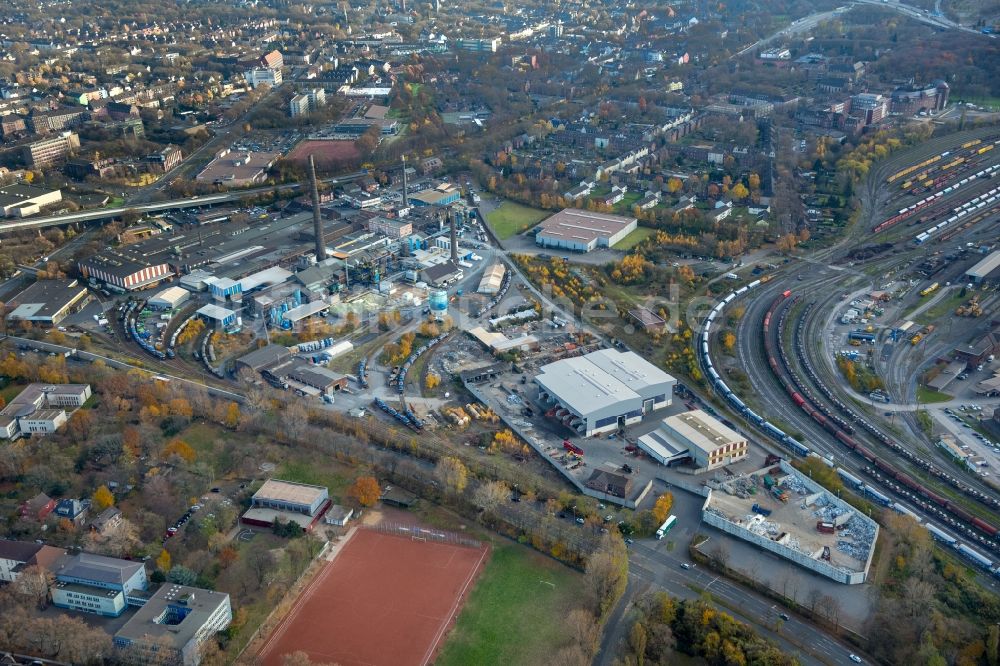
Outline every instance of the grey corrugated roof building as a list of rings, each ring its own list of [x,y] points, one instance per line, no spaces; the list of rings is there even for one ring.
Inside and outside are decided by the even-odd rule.
[[[567,426],[588,437],[640,421],[645,414],[670,405],[676,379],[632,352],[603,349],[584,356],[564,359],[543,366],[534,381],[539,387],[539,400],[555,408],[555,416]]]

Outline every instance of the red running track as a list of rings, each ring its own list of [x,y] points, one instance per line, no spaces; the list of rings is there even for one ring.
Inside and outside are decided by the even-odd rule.
[[[342,666],[423,666],[429,663],[454,620],[486,558],[487,550],[430,541],[420,541],[359,528],[332,561],[319,573],[269,639],[253,663],[265,666],[281,666],[283,655],[301,650],[317,663],[336,663]]]

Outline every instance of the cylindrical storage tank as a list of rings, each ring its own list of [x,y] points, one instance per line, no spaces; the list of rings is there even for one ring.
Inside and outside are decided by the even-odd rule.
[[[436,319],[441,320],[447,315],[448,303],[448,293],[444,290],[436,290],[429,293],[429,306],[431,313]]]

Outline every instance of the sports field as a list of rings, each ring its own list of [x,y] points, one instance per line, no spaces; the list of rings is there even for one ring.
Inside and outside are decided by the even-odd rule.
[[[544,211],[508,201],[506,201],[497,208],[486,215],[487,221],[499,239],[503,240],[531,228],[550,215],[549,211]]]
[[[306,162],[310,153],[314,155],[315,162],[319,165],[333,164],[347,162],[358,159],[361,155],[356,148],[353,141],[335,140],[302,140],[287,156],[287,160]]]
[[[322,570],[266,643],[254,662],[266,666],[281,666],[285,654],[304,650],[315,663],[335,663],[341,666],[423,666],[432,660],[441,640],[453,623],[488,553],[485,547],[476,548],[434,541],[421,541],[362,528],[355,531],[333,560]]]
[[[570,611],[581,606],[581,574],[524,546],[507,542],[495,546],[488,562],[460,616],[458,622],[436,661],[436,666],[505,666],[512,663],[521,666],[541,666],[551,663],[553,652],[574,639],[564,620]]]

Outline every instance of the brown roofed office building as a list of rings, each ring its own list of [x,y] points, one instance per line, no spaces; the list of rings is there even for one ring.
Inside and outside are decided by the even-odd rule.
[[[536,244],[542,247],[582,252],[589,252],[599,247],[611,247],[622,240],[638,227],[635,218],[593,212],[571,208],[567,208],[553,215],[542,222],[535,236]]]

